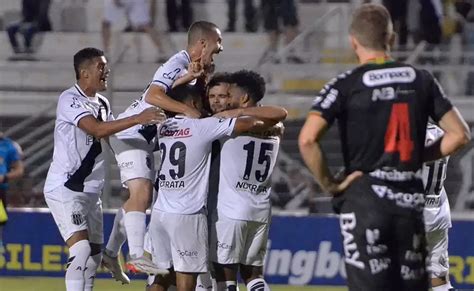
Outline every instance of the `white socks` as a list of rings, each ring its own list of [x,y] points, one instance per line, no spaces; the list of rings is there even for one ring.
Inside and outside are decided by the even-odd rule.
[[[125,212],[123,208],[119,208],[117,213],[115,217],[113,227],[109,239],[107,243],[106,250],[107,255],[114,257],[117,257],[120,251],[122,246],[127,238],[124,223],[124,218]]]
[[[88,240],[81,240],[74,244],[69,250],[69,257],[65,276],[66,290],[69,291],[84,291],[85,283],[84,273],[86,268],[86,263],[90,256],[91,250]]]
[[[98,253],[98,254],[91,256],[89,256],[89,258],[86,263],[86,268],[84,274],[85,282],[85,286],[84,291],[92,291],[95,278],[97,270],[101,262],[102,258],[102,253]]]
[[[270,291],[270,289],[269,287],[263,278],[258,278],[251,281],[247,284],[247,290],[250,291]]]
[[[434,287],[432,287],[432,291],[447,291],[451,288],[452,288],[451,284],[448,282],[449,283],[440,286]]]
[[[131,258],[135,258],[143,256],[144,252],[144,238],[146,230],[146,215],[144,212],[134,211],[130,211],[125,214],[124,219],[124,224],[128,241],[129,249],[129,253]]]
[[[236,291],[238,290],[237,286],[237,282],[235,281],[226,281],[224,282],[217,282],[217,290],[220,291]]]
[[[197,282],[195,291],[212,291],[212,286],[213,288],[212,281],[209,271],[208,273],[200,274],[199,274],[197,278]]]

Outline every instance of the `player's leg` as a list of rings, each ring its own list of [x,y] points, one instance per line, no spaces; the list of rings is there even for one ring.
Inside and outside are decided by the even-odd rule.
[[[123,270],[119,260],[119,254],[122,246],[125,242],[126,238],[126,234],[125,230],[124,221],[125,210],[123,208],[119,208],[115,217],[113,227],[107,244],[105,249],[103,253],[102,263],[107,269],[111,271],[112,277],[119,281],[123,284],[129,284],[130,280]]]
[[[198,274],[208,273],[208,237],[207,218],[204,212],[195,214],[187,215],[164,213],[164,219],[163,223],[167,224],[168,233],[170,234],[173,264],[176,275],[176,286],[178,291],[194,291],[196,287],[197,279]]]
[[[91,253],[89,258],[86,263],[85,276],[85,291],[92,291],[97,270],[102,260],[102,246],[104,238],[103,237],[103,220],[102,203],[100,198],[98,194],[89,194],[90,201],[89,206],[89,210],[87,218],[89,240],[91,249]]]
[[[249,291],[271,291],[263,276],[263,264],[267,248],[269,225],[268,223],[253,222],[249,221],[247,224],[247,235],[244,250],[242,257],[242,263],[240,266],[240,274]]]
[[[235,220],[228,218],[223,215],[215,213],[212,218],[211,231],[210,257],[213,264],[217,283],[218,291],[232,291],[237,290],[237,278],[238,266],[241,261],[241,257],[245,247],[246,227],[246,221]]]
[[[85,285],[85,273],[86,265],[91,253],[91,247],[89,241],[87,217],[89,209],[90,201],[88,194],[79,192],[72,191],[63,186],[57,188],[53,191],[45,194],[45,199],[62,236],[69,248],[69,257],[65,277],[66,291],[84,291]]]
[[[401,285],[399,285],[397,290],[416,291],[426,291],[429,289],[428,278],[428,274],[426,268],[426,258],[427,252],[424,226],[422,213],[415,213],[411,216],[399,216],[393,223],[394,240],[393,244],[397,247],[398,254],[398,258],[396,258],[399,269],[400,279]]]
[[[433,231],[426,233],[427,247],[428,256],[427,254],[428,271],[430,274],[431,282],[431,286],[434,291],[447,291],[452,287],[449,281],[449,267],[448,244],[448,229],[441,229]]]
[[[341,231],[347,276],[348,286],[350,291],[375,291],[384,290],[388,291],[403,290],[396,287],[400,284],[399,268],[395,264],[396,252],[391,248],[395,247],[392,244],[393,238],[391,226],[392,215],[388,212],[381,209],[374,209],[375,200],[369,198],[379,199],[369,196],[373,193],[363,193],[363,191],[372,191],[366,188],[361,186],[362,181],[356,181],[343,195],[336,198],[334,202],[338,205],[340,212],[339,222]],[[368,199],[361,200],[360,197],[366,196]]]

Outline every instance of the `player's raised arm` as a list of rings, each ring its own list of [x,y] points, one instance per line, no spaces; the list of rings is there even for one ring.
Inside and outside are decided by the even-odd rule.
[[[228,118],[246,116],[254,117],[263,120],[267,123],[273,123],[273,125],[281,121],[285,120],[288,114],[287,110],[285,108],[277,106],[260,106],[258,107],[238,108],[221,112],[215,115],[218,117],[223,117]]]
[[[91,135],[98,139],[106,137],[121,131],[135,125],[140,125],[155,124],[164,121],[166,117],[163,112],[163,111],[157,108],[149,108],[138,114],[129,117],[112,121],[108,121],[104,122],[98,120],[92,115],[87,115],[81,118],[78,123],[78,127],[85,131],[86,133]]]
[[[167,111],[173,112],[182,113],[190,117],[196,118],[200,117],[200,112],[180,102],[174,100],[167,95],[164,88],[160,86],[152,84],[149,88],[147,92],[145,97],[145,101],[150,104],[157,106]]]

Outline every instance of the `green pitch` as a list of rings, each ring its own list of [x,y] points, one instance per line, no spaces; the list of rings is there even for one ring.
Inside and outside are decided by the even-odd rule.
[[[17,277],[13,278],[0,278],[0,291],[64,291],[64,283],[62,278],[29,277]],[[109,279],[98,279],[96,281],[94,290],[101,291],[114,291],[118,290],[129,291],[143,291],[145,290],[143,281],[135,280],[129,285],[121,286],[119,283]],[[343,287],[309,287],[305,286],[299,287],[295,286],[273,285],[271,290],[274,291],[347,291],[347,288]],[[245,288],[240,289],[245,291]]]

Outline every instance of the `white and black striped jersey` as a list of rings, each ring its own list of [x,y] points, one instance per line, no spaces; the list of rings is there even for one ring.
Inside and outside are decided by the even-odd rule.
[[[153,209],[164,212],[179,214],[195,214],[202,210],[207,203],[209,181],[211,152],[213,140],[232,135],[236,118],[222,119],[211,117],[200,119],[193,119],[179,116],[168,120],[161,127],[158,134],[161,157],[161,166],[158,177],[158,197]],[[171,128],[167,126],[174,123]]]
[[[162,87],[166,92],[170,90],[176,80],[186,74],[188,66],[191,61],[189,54],[184,49],[173,56],[166,62],[158,68],[154,75],[152,80],[146,88],[140,98],[132,103],[123,113],[119,114],[117,118],[123,118],[138,114],[150,107],[155,106],[146,102],[145,97],[151,85],[156,85]],[[122,139],[131,138],[139,138],[147,140],[149,142],[156,134],[156,126],[152,125],[144,126],[140,125],[136,125],[120,132],[116,134],[117,137]]]
[[[444,182],[446,178],[446,174],[449,157],[445,157],[438,160],[423,164],[423,181],[425,188],[425,198],[424,219],[426,231],[432,231],[438,229],[445,229],[451,227],[450,209],[449,204],[444,186]],[[444,134],[443,130],[434,124],[429,123],[427,129],[425,141],[427,147],[442,137]]]
[[[104,96],[97,94],[93,97],[87,97],[77,84],[62,93],[59,98],[56,113],[56,119],[54,133],[54,146],[53,159],[48,172],[44,189],[45,193],[51,191],[60,186],[64,186],[71,190],[79,192],[98,193],[102,191],[104,179],[104,174],[102,149],[100,141],[88,134],[78,127],[79,120],[86,116],[91,115],[101,121],[109,121],[114,119],[111,111],[109,102]]]
[[[221,145],[219,174],[218,179],[217,211],[227,217],[238,220],[265,222],[269,222],[271,214],[271,203],[270,199],[271,189],[271,177],[275,166],[280,144],[280,126],[258,134],[251,134],[243,135],[233,138],[224,138],[219,141]],[[211,183],[215,182],[216,177],[211,177]]]

